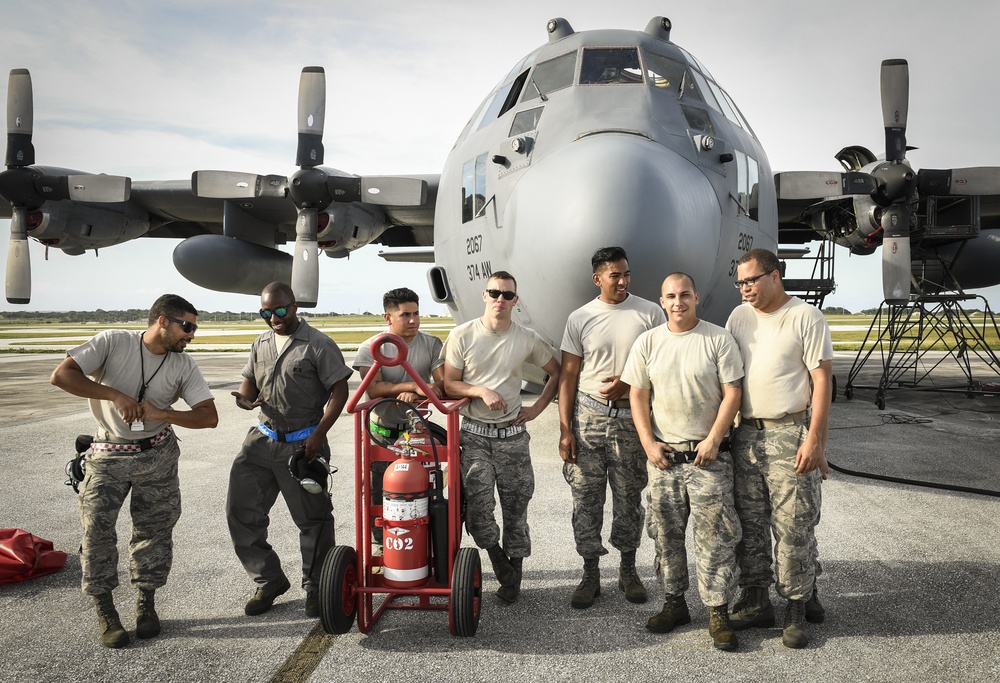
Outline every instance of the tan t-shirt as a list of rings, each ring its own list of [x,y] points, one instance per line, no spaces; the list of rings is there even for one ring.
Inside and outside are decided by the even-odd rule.
[[[582,358],[577,390],[601,401],[600,391],[610,386],[603,379],[621,374],[630,350],[637,337],[642,333],[666,322],[665,314],[659,305],[631,294],[621,304],[609,304],[597,298],[572,312],[567,321],[560,350]]]
[[[446,363],[463,371],[462,381],[472,385],[487,387],[500,395],[509,407],[505,414],[488,409],[482,399],[476,398],[460,410],[462,414],[475,420],[492,424],[510,421],[517,415],[521,406],[520,394],[522,379],[522,364],[527,363],[542,367],[553,358],[553,349],[534,331],[512,322],[508,329],[498,332],[488,330],[478,318],[453,328],[444,344],[442,356]]]
[[[630,352],[622,377],[623,381],[636,388],[652,390],[651,420],[654,437],[668,443],[700,441],[707,437],[717,417],[723,396],[722,385],[739,380],[743,375],[743,364],[735,341],[725,329],[701,320],[688,332],[674,333],[664,324],[639,336]]]
[[[726,327],[734,336],[742,354],[746,370],[746,377],[743,388],[741,413],[744,418],[778,419],[788,414],[803,411],[810,405],[810,371],[816,369],[821,361],[834,359],[829,326],[820,310],[796,297],[792,298],[777,311],[767,314],[759,313],[748,304],[739,305],[729,317]]]
[[[112,387],[136,399],[143,384],[147,385],[143,398],[162,410],[166,409],[182,398],[189,407],[214,398],[195,361],[189,354],[170,352],[164,355],[156,355],[149,351],[142,342],[143,331],[107,330],[99,333],[86,343],[68,351],[68,355],[74,359],[84,373],[100,384]],[[147,419],[143,421],[143,430],[135,431],[122,419],[112,401],[89,399],[91,411],[101,428],[117,438],[137,440],[155,436],[169,423]]]

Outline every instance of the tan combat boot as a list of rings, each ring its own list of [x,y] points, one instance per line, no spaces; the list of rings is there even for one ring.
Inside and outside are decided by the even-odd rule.
[[[102,643],[108,648],[121,648],[128,644],[130,640],[127,632],[123,627],[113,601],[111,592],[94,596],[95,605],[99,623]]]
[[[161,628],[160,621],[155,610],[154,590],[140,589],[136,610],[136,636],[141,639],[145,639],[152,638],[160,634]]]
[[[635,550],[627,552],[622,552],[620,565],[618,586],[625,594],[626,599],[630,602],[640,604],[646,602],[648,597],[646,589],[641,582],[636,571],[635,560]]]
[[[727,604],[719,606],[709,607],[710,613],[710,618],[709,633],[713,640],[713,644],[716,649],[727,651],[735,651],[738,646],[736,634],[730,622]]]
[[[734,630],[743,630],[748,628],[765,627],[773,627],[775,623],[774,609],[770,601],[767,587],[748,586],[743,589],[740,597],[734,605],[731,615],[731,623]]]
[[[599,558],[584,558],[584,570],[582,580],[571,596],[571,606],[576,609],[581,609],[588,608],[592,606],[596,597],[600,595],[600,581]]]

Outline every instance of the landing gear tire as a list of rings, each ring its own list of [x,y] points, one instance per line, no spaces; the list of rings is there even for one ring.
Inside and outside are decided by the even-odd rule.
[[[451,634],[460,637],[473,637],[476,633],[480,617],[482,601],[482,575],[480,558],[478,550],[473,548],[460,548],[457,553],[454,565],[451,584],[451,594],[449,600],[449,626]]]
[[[336,546],[327,554],[321,571],[319,587],[320,613],[321,624],[326,632],[332,634],[346,634],[352,627],[356,616],[358,601],[355,589],[357,584],[356,554],[354,549],[348,546]]]

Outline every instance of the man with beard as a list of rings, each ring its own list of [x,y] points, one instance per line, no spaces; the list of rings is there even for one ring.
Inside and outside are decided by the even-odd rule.
[[[126,497],[131,490],[130,510],[133,528],[130,550],[131,584],[138,589],[136,636],[145,639],[160,634],[160,621],[155,610],[154,592],[165,584],[172,564],[172,531],[181,514],[178,470],[179,448],[172,424],[191,429],[216,427],[218,418],[213,396],[194,360],[182,352],[197,331],[197,310],[183,298],[169,294],[157,298],[149,312],[146,331],[106,330],[70,352],[52,374],[50,382],[68,393],[90,399],[90,410],[99,424],[86,463],[86,475],[79,492],[79,509],[84,532],[80,551],[83,592],[94,597],[103,645],[116,649],[130,643],[113,601],[112,591],[118,584],[117,517]],[[180,398],[191,408],[185,411],[170,408]]]

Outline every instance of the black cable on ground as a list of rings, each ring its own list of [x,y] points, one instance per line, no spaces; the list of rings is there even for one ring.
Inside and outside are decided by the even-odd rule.
[[[836,465],[828,460],[828,464],[831,469],[840,473],[854,476],[914,486],[919,486],[994,497],[1000,497],[1000,491],[989,490],[983,489],[909,479],[856,471],[840,467]]]

